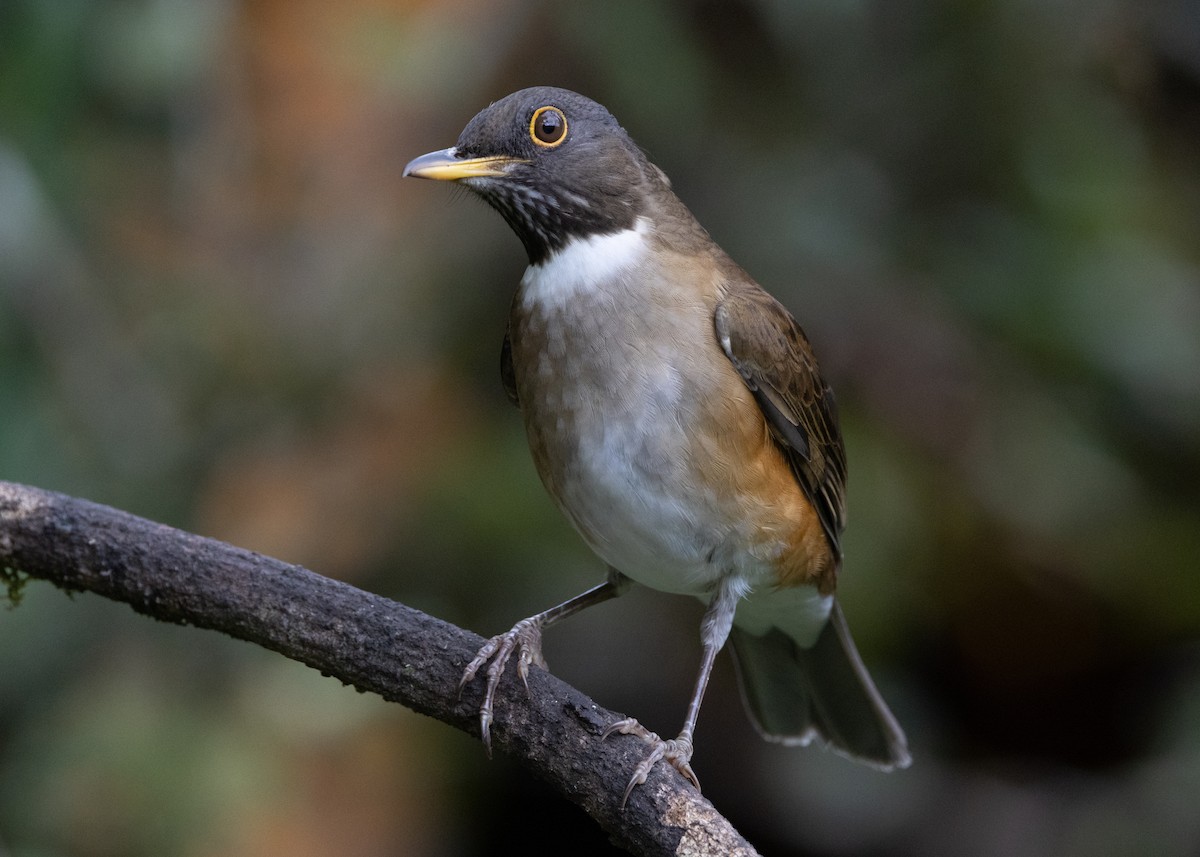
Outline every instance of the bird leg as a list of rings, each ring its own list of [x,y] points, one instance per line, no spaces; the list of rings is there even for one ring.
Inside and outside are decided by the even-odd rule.
[[[486,673],[486,685],[480,708],[481,737],[487,754],[491,758],[490,726],[492,722],[494,696],[507,663],[515,650],[518,654],[517,672],[528,692],[528,674],[530,663],[546,670],[547,666],[541,650],[541,638],[542,630],[586,608],[618,596],[627,586],[629,579],[610,568],[608,580],[554,607],[519,622],[509,631],[491,638],[467,666],[459,683],[458,691],[460,696],[465,686],[473,680],[480,668],[490,661]]]
[[[693,753],[693,736],[699,712],[716,656],[725,643],[730,633],[738,599],[746,592],[740,578],[726,577],[719,585],[718,589],[705,613],[701,623],[702,659],[683,727],[675,739],[664,740],[633,718],[626,718],[609,725],[602,735],[603,739],[614,733],[635,735],[651,746],[651,751],[635,769],[622,797],[621,808],[625,805],[634,788],[645,783],[650,772],[661,759],[671,764],[699,790],[701,785],[690,765],[690,760]]]

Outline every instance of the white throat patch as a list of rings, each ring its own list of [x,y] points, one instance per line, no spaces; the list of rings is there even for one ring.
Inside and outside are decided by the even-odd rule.
[[[616,275],[624,269],[636,263],[645,253],[651,224],[647,218],[638,218],[633,228],[610,234],[573,239],[542,263],[527,268],[522,279],[522,305],[527,308],[538,305],[548,308],[560,307],[571,301],[574,296],[591,291],[599,282]]]

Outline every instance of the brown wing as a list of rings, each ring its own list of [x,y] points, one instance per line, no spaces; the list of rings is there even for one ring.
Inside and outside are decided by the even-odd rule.
[[[821,378],[813,351],[802,329],[782,305],[754,283],[733,283],[715,311],[714,322],[719,344],[747,384],[766,418],[773,436],[786,455],[799,484],[816,510],[835,557],[841,562],[840,536],[845,524],[846,461],[833,392]]]

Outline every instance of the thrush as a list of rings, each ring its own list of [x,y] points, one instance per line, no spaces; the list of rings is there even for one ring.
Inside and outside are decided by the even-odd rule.
[[[910,764],[905,735],[877,690],[855,647],[835,594],[845,519],[846,460],[833,392],[822,378],[810,343],[792,315],[722,251],[673,191],[669,181],[603,106],[572,91],[538,86],[511,94],[483,110],[468,123],[453,147],[412,160],[404,175],[458,182],[498,210],[525,246],[529,263],[514,297],[501,352],[503,386],[522,414],[534,463],[545,488],[590,548],[609,566],[606,581],[493,637],[466,667],[459,692],[487,666],[479,726],[488,753],[495,691],[513,654],[523,682],[531,665],[543,666],[541,631],[589,606],[614,598],[634,582],[665,592],[697,596],[707,603],[700,630],[702,657],[682,728],[674,739],[662,739],[630,717],[605,730],[640,736],[650,747],[625,788],[622,805],[658,762],[666,760],[699,787],[690,763],[698,714],[715,658],[729,640],[750,719],[767,740],[803,745],[814,741],[883,770]]]

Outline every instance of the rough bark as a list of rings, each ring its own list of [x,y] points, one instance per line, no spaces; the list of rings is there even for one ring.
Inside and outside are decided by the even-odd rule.
[[[46,580],[67,591],[87,591],[131,605],[135,611],[165,621],[214,630],[266,647],[364,691],[371,691],[478,737],[479,680],[458,697],[457,685],[465,665],[484,642],[476,635],[401,604],[293,565],[80,499],[13,483],[0,482],[0,574],[13,594],[27,577]],[[619,805],[628,776],[646,752],[644,743],[625,735],[599,740],[605,726],[621,717],[546,672],[533,667],[529,677],[529,695],[512,675],[499,688],[491,741],[498,750],[512,754],[571,801],[581,806],[622,848],[640,855],[749,855],[757,853],[703,797],[669,766],[659,764],[622,810]]]

